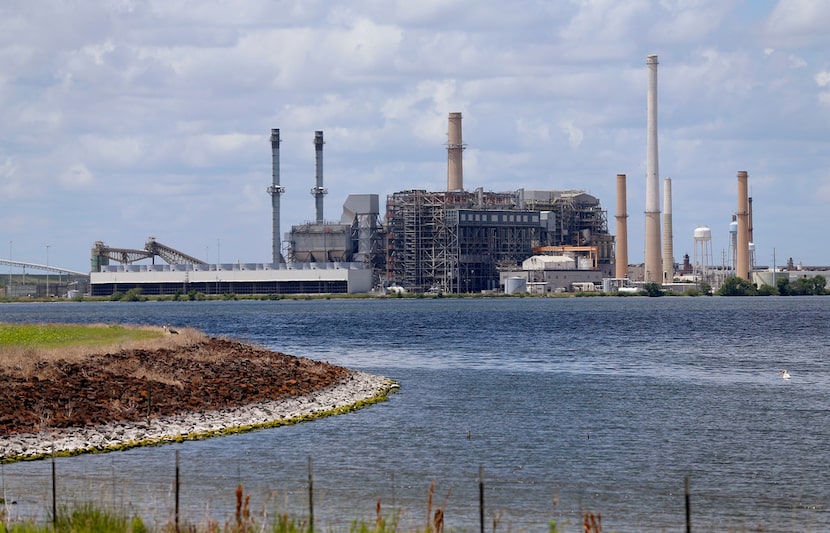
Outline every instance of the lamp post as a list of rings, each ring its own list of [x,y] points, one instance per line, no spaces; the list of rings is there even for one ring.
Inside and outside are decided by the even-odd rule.
[[[13,258],[12,257],[12,250],[13,242],[11,239],[9,242],[9,262],[10,260],[9,269],[9,281],[8,288],[6,292],[6,297],[10,296],[10,292],[12,283],[12,265],[11,263]]]
[[[49,263],[49,251],[50,245],[46,244],[46,264],[47,268],[46,281],[46,295],[47,299],[48,299],[50,295],[49,290],[49,269],[48,271]]]

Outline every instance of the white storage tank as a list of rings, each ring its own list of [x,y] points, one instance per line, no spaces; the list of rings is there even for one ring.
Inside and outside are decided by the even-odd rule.
[[[527,292],[527,281],[525,277],[515,276],[506,278],[505,283],[505,294],[511,294],[522,293]]]

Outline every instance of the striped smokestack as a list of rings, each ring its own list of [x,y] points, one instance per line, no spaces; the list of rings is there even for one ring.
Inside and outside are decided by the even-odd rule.
[[[448,154],[448,172],[447,191],[463,191],[463,178],[462,155],[464,148],[462,140],[462,114],[459,112],[449,112],[448,129],[448,142],[447,146]]]
[[[646,62],[648,70],[647,115],[647,150],[646,183],[645,224],[645,271],[644,281],[661,283],[663,275],[660,245],[660,213],[658,151],[657,118],[657,68],[658,62],[657,55],[649,55]]]
[[[615,278],[628,278],[628,253],[627,230],[627,219],[626,174],[617,174],[616,178],[617,190],[616,221],[616,233]]]
[[[737,234],[736,257],[736,276],[749,281],[750,277],[749,256],[749,223],[748,180],[748,174],[745,170],[737,172],[738,186],[737,196],[738,198],[737,215]]]
[[[673,243],[672,213],[672,196],[671,179],[667,176],[664,180],[663,228],[663,255],[662,259],[663,267],[663,283],[672,283],[674,274]]]

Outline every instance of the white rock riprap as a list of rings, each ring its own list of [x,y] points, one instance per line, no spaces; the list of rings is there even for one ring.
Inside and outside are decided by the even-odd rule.
[[[351,410],[384,399],[389,392],[397,388],[398,384],[382,376],[354,371],[338,384],[303,396],[252,404],[237,408],[153,418],[146,422],[118,422],[94,427],[64,428],[38,433],[15,434],[0,439],[0,459],[6,461],[50,457],[53,452],[58,455],[71,455],[90,452],[119,450],[139,446],[198,439],[245,431],[294,423]]]

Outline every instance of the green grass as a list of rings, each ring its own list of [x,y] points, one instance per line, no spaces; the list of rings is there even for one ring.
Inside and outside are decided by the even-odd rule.
[[[0,347],[62,348],[77,346],[100,346],[154,339],[162,336],[161,332],[148,329],[133,328],[116,325],[40,324],[20,324],[0,323]]]
[[[182,522],[177,529],[176,524],[170,523],[159,526],[148,526],[139,516],[129,515],[119,511],[109,510],[92,503],[84,503],[60,509],[53,527],[52,523],[30,521],[8,522],[4,519],[0,521],[0,533],[173,533],[177,531],[192,533],[256,533],[260,532],[281,533],[303,533],[345,531],[352,533],[405,533],[398,529],[396,516],[389,520],[380,516],[372,523],[361,521],[353,521],[350,525],[337,528],[330,526],[311,529],[309,522],[307,517],[294,516],[288,513],[277,513],[269,519],[260,520],[250,514],[247,499],[237,506],[236,516],[223,523],[211,521],[200,525]],[[417,530],[410,533],[437,533],[431,526],[424,530]]]

